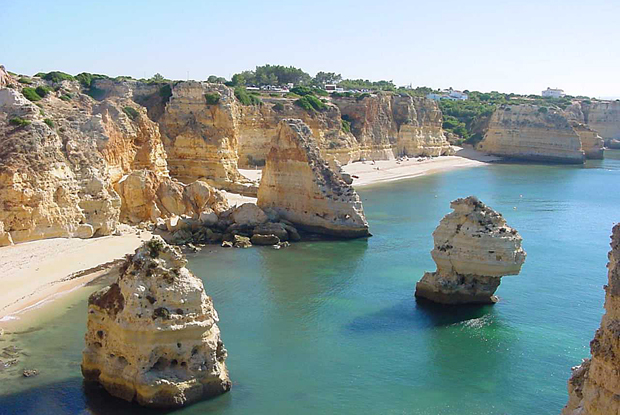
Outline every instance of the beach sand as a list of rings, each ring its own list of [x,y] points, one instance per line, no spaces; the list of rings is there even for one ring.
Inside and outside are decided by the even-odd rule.
[[[120,236],[110,236],[90,239],[58,238],[35,241],[0,248],[0,320],[0,328],[3,322],[16,318],[18,314],[48,301],[85,284],[113,266],[112,262],[135,250],[145,240],[151,239],[151,232],[141,231],[139,236],[134,232]]]
[[[356,162],[343,166],[343,170],[353,176],[353,186],[357,187],[386,182],[416,177],[459,168],[482,166],[490,162],[499,160],[499,158],[481,153],[469,148],[463,148],[457,147],[457,152],[455,156],[445,156],[429,158],[412,158],[397,160]]]

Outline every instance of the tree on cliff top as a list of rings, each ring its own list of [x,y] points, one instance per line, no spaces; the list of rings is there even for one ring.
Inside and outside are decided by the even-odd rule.
[[[235,86],[252,86],[275,85],[284,86],[289,83],[297,85],[304,85],[309,83],[312,79],[309,74],[298,68],[291,66],[287,67],[280,65],[268,65],[259,66],[253,71],[246,71],[233,75],[231,83]]]

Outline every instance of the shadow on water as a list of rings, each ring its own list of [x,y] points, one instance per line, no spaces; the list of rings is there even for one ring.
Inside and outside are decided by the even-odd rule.
[[[222,406],[227,406],[232,398],[230,393],[208,400],[201,401],[181,409],[157,409],[145,408],[134,402],[130,403],[112,396],[101,386],[96,383],[83,381],[82,378],[76,377],[64,381],[35,387],[19,393],[4,395],[0,395],[0,414],[5,415],[21,414],[52,415],[67,415],[80,414],[103,415],[156,415],[192,413],[211,413],[221,410]]]
[[[358,333],[367,333],[380,331],[419,330],[448,326],[472,320],[479,319],[489,314],[494,314],[493,305],[463,305],[457,306],[436,304],[429,301],[417,299],[410,297],[402,300],[395,305],[383,309],[377,312],[356,318],[346,326],[347,330]]]

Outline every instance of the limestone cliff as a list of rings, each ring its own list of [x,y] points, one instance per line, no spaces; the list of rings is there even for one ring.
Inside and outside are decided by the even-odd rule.
[[[310,129],[302,120],[287,119],[280,122],[278,134],[273,141],[267,159],[258,193],[258,205],[264,209],[271,208],[281,217],[306,230],[348,238],[369,236],[368,227],[360,198],[350,185],[343,180],[340,175],[329,168],[328,164],[320,154],[317,144]]]
[[[214,84],[206,84],[191,81],[178,83],[172,87],[172,94],[161,117],[157,120],[160,126],[168,157],[168,165],[172,176],[186,183],[199,179],[205,179],[216,187],[248,195],[256,195],[256,186],[242,176],[237,170],[240,106],[234,95],[233,90],[222,85]],[[219,101],[215,104],[207,104],[206,93],[217,95]]]
[[[563,415],[607,415],[620,413],[620,401],[618,397],[620,393],[620,344],[618,340],[620,331],[620,223],[613,228],[611,239],[611,249],[609,253],[608,274],[608,284],[604,288],[606,293],[605,300],[605,313],[602,318],[601,324],[590,344],[592,357],[583,361],[581,365],[573,368],[573,372],[568,384],[569,400],[562,412]]]
[[[359,156],[369,159],[392,159],[396,156],[411,156],[428,155],[435,156],[452,154],[452,150],[443,133],[441,112],[434,101],[418,97],[402,96],[386,93],[381,93],[364,97],[338,97],[332,98],[332,102],[341,110],[342,118],[351,122],[351,130],[359,145]]]
[[[3,65],[0,65],[0,88],[3,88],[13,84],[14,82],[13,78],[12,78]]]
[[[168,175],[166,156],[157,124],[147,117],[146,109],[132,101],[132,88],[122,88],[99,101],[83,94],[81,86],[75,81],[50,82],[33,77],[30,84],[15,83],[11,88],[0,88],[0,206],[0,221],[2,228],[1,245],[54,237],[87,237],[105,235],[113,232],[119,220],[133,222],[149,221],[161,215],[171,214],[165,207],[174,195],[165,190],[177,186]],[[140,197],[151,190],[126,185],[139,183],[127,178],[140,170],[150,178],[149,185],[154,191],[150,200],[145,201]],[[185,204],[182,186],[178,203]],[[38,87],[44,96],[40,97],[33,90]],[[196,213],[188,207],[181,213]],[[25,98],[24,93],[34,100],[36,104]],[[166,183],[166,188],[159,190],[162,183]]]
[[[177,248],[166,245],[158,236],[136,250],[135,254],[127,259],[117,280],[109,286],[91,295],[88,302],[87,330],[81,368],[86,381],[99,382],[112,396],[152,407],[177,407],[229,391],[231,384],[225,364],[227,353],[222,342],[217,324],[218,316],[211,299],[205,292],[202,281],[185,268],[186,261]]]
[[[453,201],[450,206],[454,211],[443,218],[433,234],[434,246],[431,254],[437,266],[437,271],[425,273],[422,279],[417,283],[415,296],[425,298],[435,302],[447,304],[478,303],[495,303],[497,299],[494,294],[499,285],[502,276],[518,274],[527,255],[521,246],[522,239],[516,230],[508,226],[501,215],[472,196]]]
[[[571,116],[571,118],[579,122],[587,124],[590,128],[594,130],[604,139],[607,146],[611,148],[617,148],[617,144],[620,139],[620,101],[615,101],[584,100],[572,102],[574,103],[566,109]]]
[[[579,135],[573,128],[563,112],[557,109],[540,107],[533,105],[514,105],[499,107],[493,114],[490,120],[488,129],[483,139],[477,146],[479,150],[495,155],[509,158],[538,161],[546,161],[564,163],[584,163],[585,157]]]

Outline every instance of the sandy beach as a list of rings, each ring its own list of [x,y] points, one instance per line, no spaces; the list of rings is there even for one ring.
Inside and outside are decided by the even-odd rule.
[[[430,158],[412,158],[397,160],[355,162],[347,165],[343,166],[344,171],[353,176],[353,186],[356,187],[416,177],[459,168],[474,167],[482,166],[490,162],[498,161],[499,158],[481,153],[469,148],[457,148],[457,152],[455,156],[445,156]]]
[[[69,291],[85,284],[95,278],[108,268],[100,265],[105,264],[112,266],[112,262],[135,250],[141,242],[150,238],[151,234],[142,230],[139,236],[134,232],[120,236],[110,236],[90,239],[58,238],[29,242],[0,248],[0,328],[3,322],[16,318],[19,313],[40,305]]]

